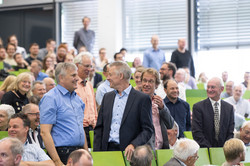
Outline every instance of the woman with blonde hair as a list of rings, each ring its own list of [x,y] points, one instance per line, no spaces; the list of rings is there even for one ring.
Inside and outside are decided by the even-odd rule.
[[[16,80],[16,76],[10,75],[7,77],[5,78],[7,79],[5,79],[0,87],[0,99],[1,101],[3,96],[7,91],[8,87]]]
[[[11,105],[15,109],[15,113],[17,113],[21,111],[23,106],[29,103],[27,96],[31,88],[32,82],[32,78],[31,74],[25,72],[18,75],[14,83],[13,84],[13,90],[10,91],[4,94],[4,95],[1,102],[3,104],[7,104]]]

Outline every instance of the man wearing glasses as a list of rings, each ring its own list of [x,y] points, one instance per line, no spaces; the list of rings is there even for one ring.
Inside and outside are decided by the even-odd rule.
[[[36,144],[42,148],[44,148],[42,138],[40,134],[40,129],[39,124],[40,126],[40,114],[39,107],[36,105],[31,103],[26,105],[25,105],[22,110],[25,115],[27,115],[27,116],[30,121],[30,128],[28,132],[27,139],[30,144]]]

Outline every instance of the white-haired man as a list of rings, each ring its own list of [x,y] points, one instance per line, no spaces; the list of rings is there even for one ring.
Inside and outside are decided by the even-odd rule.
[[[10,118],[14,113],[15,115],[15,111],[14,108],[10,105],[5,104],[1,104],[0,107],[0,131],[7,131],[8,129],[8,122]]]
[[[192,140],[184,138],[185,139],[180,139],[177,143],[173,151],[174,157],[169,160],[164,166],[194,166],[195,163],[199,157],[198,155],[198,151],[200,147],[194,140]]]
[[[250,121],[247,121],[243,123],[242,127],[241,127],[239,132],[236,132],[234,136],[235,138],[239,138],[240,139],[244,142],[245,146],[250,146]]]
[[[170,149],[174,149],[174,148],[179,140],[178,138],[179,136],[179,127],[177,123],[175,121],[174,124],[172,128],[173,129],[168,129],[167,132],[168,136],[169,146]]]

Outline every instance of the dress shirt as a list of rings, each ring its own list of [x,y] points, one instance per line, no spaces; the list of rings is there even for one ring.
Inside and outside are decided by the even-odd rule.
[[[37,130],[33,130],[30,128],[28,133],[31,139],[31,144],[37,144],[40,148],[40,144],[37,137],[38,137],[38,131]]]
[[[44,151],[44,150],[39,147],[38,145],[34,144],[29,144],[28,141],[26,141],[23,146],[24,150],[24,152],[22,156],[22,161],[33,161],[38,162],[47,160],[51,160],[50,159]]]
[[[239,101],[235,101],[234,97],[232,96],[230,97],[225,99],[225,101],[231,104],[235,107],[236,111],[235,112],[243,116],[244,118],[246,113],[247,114],[249,115],[246,117],[250,118],[250,105],[249,101],[245,100],[247,99],[240,98]]]
[[[40,124],[49,124],[53,125],[51,132],[52,137],[56,147],[65,146],[83,146],[85,141],[84,131],[83,127],[84,111],[85,105],[79,96],[74,91],[70,93],[67,89],[58,84],[55,88],[52,89],[44,95],[40,102],[39,106],[40,114]]]
[[[18,53],[22,54],[23,58],[25,59],[27,55],[25,48],[18,46],[17,45],[16,53]]]
[[[218,110],[219,116],[220,118],[221,110],[221,99],[220,99],[217,101],[212,100],[210,97],[209,99],[212,105],[213,109],[214,112],[215,110],[215,103],[217,102],[218,104]]]
[[[36,80],[37,81],[43,81],[43,79],[48,77],[49,76],[45,73],[41,72],[39,72],[37,77]]]
[[[113,142],[120,143],[119,134],[120,127],[123,115],[126,105],[129,94],[133,86],[129,85],[130,86],[123,91],[121,97],[120,94],[116,91],[115,90],[116,95],[115,96],[113,108],[113,111],[111,123],[111,128],[109,138],[109,142]]]
[[[41,58],[37,57],[38,58],[32,58],[29,54],[29,57],[24,60],[27,62],[30,66],[33,60],[38,60],[42,62],[43,60]]]
[[[12,58],[6,57],[4,61],[6,63],[7,63],[12,66],[16,66],[17,65],[16,61]]]
[[[75,48],[79,51],[79,50],[81,46],[85,46],[89,52],[92,52],[93,50],[94,45],[95,41],[95,32],[92,30],[86,30],[83,28],[79,29],[81,30],[75,32],[73,45],[74,45]]]
[[[104,94],[106,93],[115,90],[112,88],[110,88],[110,82],[107,80],[106,79],[103,83],[98,86],[96,93],[96,100],[99,106],[100,105],[101,105]]]
[[[156,149],[161,149],[163,145],[163,139],[161,130],[160,119],[159,114],[158,105],[153,102],[155,101],[152,101],[152,118],[155,131],[155,149],[158,150]]]
[[[191,124],[190,111],[190,107],[188,103],[183,100],[179,98],[177,99],[176,103],[172,103],[168,98],[167,96],[164,100],[165,105],[167,106],[170,111],[171,116],[172,116],[177,123],[179,127],[179,137],[184,137],[183,131],[191,131]]]
[[[91,126],[94,128],[96,124],[97,120],[97,112],[95,98],[94,92],[92,84],[88,81],[87,80],[85,87],[83,83],[83,81],[80,77],[78,83],[78,87],[75,91],[80,97],[85,104],[84,116],[83,125],[85,127]]]
[[[162,63],[166,61],[165,58],[165,53],[160,49],[155,50],[152,48],[147,49],[144,53],[143,62],[143,66],[146,68],[153,68],[157,70],[158,72],[159,70],[162,65]]]

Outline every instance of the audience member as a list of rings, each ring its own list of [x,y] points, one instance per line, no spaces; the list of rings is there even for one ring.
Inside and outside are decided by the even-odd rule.
[[[124,58],[122,54],[118,52],[114,54],[114,61],[124,61]]]
[[[10,87],[10,86],[14,81],[15,83],[16,77],[17,76],[9,75],[3,82],[1,86],[0,87],[0,100],[2,100],[3,95],[7,92],[9,91]]]
[[[75,32],[74,36],[74,40],[73,43],[74,47],[78,50],[78,54],[80,52],[79,49],[82,46],[84,46],[88,49],[86,50],[92,53],[93,51],[95,40],[95,33],[94,31],[89,29],[89,27],[91,20],[90,18],[85,16],[82,20],[83,26],[84,27]]]
[[[240,162],[245,160],[245,156],[246,148],[244,145],[244,143],[240,140],[236,138],[232,138],[225,142],[224,146],[223,147],[224,154],[226,159],[226,162],[223,163],[222,166],[236,166],[236,165],[240,166],[244,166],[245,165],[240,163]]]
[[[222,73],[222,80],[224,83],[225,84],[227,82],[228,78],[228,73],[229,72],[225,71],[223,72]]]
[[[2,138],[4,139],[0,140],[0,151],[1,157],[0,165],[3,166],[19,166],[22,158],[23,152],[23,145],[21,141],[16,138],[12,138],[6,137],[8,138]]]
[[[142,90],[142,85],[141,76],[143,72],[145,69],[145,68],[141,66],[142,67],[138,67],[134,73],[133,78],[135,81],[136,87],[135,85],[134,89],[140,91]]]
[[[75,91],[80,97],[85,104],[84,113],[83,125],[86,137],[88,142],[88,146],[90,147],[89,131],[93,130],[95,128],[97,119],[97,111],[95,99],[95,96],[92,84],[87,79],[92,68],[92,65],[91,54],[87,52],[84,52],[79,54],[75,57],[74,62],[78,68],[77,73],[78,71],[78,77],[77,88]]]
[[[53,162],[40,147],[35,144],[29,144],[27,138],[27,134],[29,130],[30,126],[30,122],[26,115],[21,113],[19,113],[11,116],[9,123],[8,132],[9,137],[16,138],[18,138],[23,144],[24,152],[22,157],[22,161],[27,161],[29,165],[34,166],[41,165],[54,166],[54,164]]]
[[[29,48],[30,54],[29,55],[25,60],[30,66],[32,62],[32,61],[37,60],[38,60],[42,62],[42,59],[38,57],[39,49],[39,45],[36,43],[32,43]]]
[[[183,68],[179,68],[176,72],[175,77],[174,75],[176,82],[177,82],[179,86],[181,86],[186,89],[192,89],[190,85],[189,87],[189,85],[185,83],[186,75],[186,73],[184,69]]]
[[[178,40],[178,48],[172,53],[171,60],[172,63],[176,63],[175,64],[178,70],[180,68],[188,67],[190,71],[190,75],[194,77],[195,77],[195,70],[194,65],[193,58],[191,54],[187,49],[186,51],[186,40],[182,38]]]
[[[136,148],[132,155],[130,165],[133,166],[151,166],[151,165],[153,158],[152,150],[150,146],[148,145],[144,145],[140,146],[136,147]]]
[[[79,49],[78,54],[82,52],[88,52],[87,48],[85,46],[81,46]]]
[[[0,107],[0,131],[7,131],[8,129],[8,122],[10,118],[14,113],[15,115],[15,111],[13,107],[9,105],[5,104],[1,104]]]
[[[203,83],[205,88],[206,88],[206,85],[208,81],[208,77],[206,76],[205,72],[201,72],[199,76],[198,81],[199,83]]]
[[[55,78],[55,71],[54,67],[55,69],[55,64],[54,64],[52,56],[48,55],[44,57],[43,64],[43,69],[44,71],[49,77],[54,78]]]
[[[42,66],[43,68],[41,61],[37,60],[33,60],[31,64],[31,68],[30,70],[32,74],[33,72],[36,81],[41,81],[45,78],[49,76],[47,74],[42,72]]]
[[[67,163],[67,165],[65,166],[93,166],[93,160],[91,154],[87,151],[83,149],[79,149],[74,151],[69,155],[69,157]]]
[[[136,57],[133,62],[132,65],[132,69],[131,67],[132,73],[136,73],[135,72],[137,68],[138,67],[142,65],[141,59],[138,57]]]
[[[110,87],[115,89],[116,91],[109,92],[104,95],[99,113],[96,127],[95,128],[94,151],[125,151],[125,155],[130,161],[132,153],[137,146],[146,144],[152,136],[154,130],[152,120],[152,110],[151,112],[152,105],[149,96],[133,89],[133,88],[129,83],[132,73],[130,67],[126,63],[122,62],[113,62],[110,66],[109,72],[108,79],[110,83]]]
[[[45,78],[43,81],[45,84],[46,88],[46,92],[47,92],[52,89],[56,86],[55,80],[49,77]]]
[[[169,109],[165,106],[163,99],[161,97],[154,94],[155,90],[159,84],[160,82],[159,74],[156,70],[152,68],[149,68],[144,70],[141,77],[142,83],[142,92],[150,96],[152,103],[152,117],[154,129],[155,132],[152,139],[153,141],[153,148],[156,149],[168,149],[169,145],[167,133],[167,129],[171,129],[173,126],[174,120],[170,113]]]
[[[46,42],[46,47],[44,48],[42,48],[39,50],[38,57],[43,60],[45,57],[46,56],[50,53],[55,53],[56,43],[57,42],[53,39],[48,39]]]
[[[226,98],[225,101],[229,103],[234,106],[235,106],[236,111],[235,112],[243,116],[243,117],[250,118],[250,104],[248,100],[242,98],[242,97],[244,93],[244,85],[240,84],[235,86],[234,85],[233,92],[233,96]]]
[[[155,68],[158,72],[160,68],[162,64],[162,63],[166,61],[165,58],[165,52],[160,49],[159,50],[158,44],[159,46],[159,37],[157,35],[153,35],[151,38],[151,40],[152,48],[147,49],[144,53],[143,62],[143,66],[146,68]]]
[[[58,85],[47,93],[44,96],[40,102],[39,108],[40,112],[41,135],[43,139],[45,147],[56,166],[66,164],[69,154],[73,151],[84,147],[86,150],[88,149],[83,126],[84,111],[85,105],[78,95],[74,91],[77,87],[78,78],[77,73],[77,68],[74,64],[70,63],[59,63],[56,68],[55,75]]]
[[[250,72],[245,72],[244,77],[244,82],[241,83],[245,86],[245,88],[249,89],[248,83],[249,85],[250,81]]]
[[[23,58],[23,56],[19,53],[15,53],[13,57],[17,65],[13,67],[15,71],[18,71],[20,69],[28,69],[29,65]]]
[[[16,114],[17,113],[21,111],[23,106],[29,103],[27,96],[31,88],[32,81],[32,77],[30,73],[25,72],[18,75],[14,83],[13,84],[13,90],[5,93],[1,101],[2,104],[8,104],[12,106],[15,110]]]
[[[183,131],[190,131],[191,129],[191,128],[190,107],[188,103],[178,97],[179,95],[179,89],[176,81],[171,79],[164,82],[164,90],[166,94],[166,96],[164,100],[165,105],[167,106],[170,111],[171,115],[177,123],[179,127],[179,137],[184,137]]]
[[[225,98],[224,99],[229,97],[232,96],[233,96],[233,94],[234,82],[232,81],[228,81],[227,83],[226,81],[226,85],[225,88],[226,86],[226,91],[221,93],[221,98]]]
[[[57,63],[64,62],[66,56],[68,51],[66,46],[62,44],[60,44],[58,48],[57,53],[56,59]]]
[[[26,59],[27,54],[25,48],[18,46],[18,43],[17,36],[13,34],[14,35],[9,36],[8,39],[8,43],[11,43],[15,45],[16,49],[16,53],[21,53],[24,59],[25,57]]]
[[[40,97],[36,96],[29,96],[28,100],[30,101],[28,102],[36,105],[39,105],[39,103],[41,99]]]
[[[123,56],[124,59],[124,61],[126,56],[127,50],[126,48],[122,48],[121,47],[120,52]]]
[[[179,136],[179,128],[177,123],[175,121],[172,129],[169,129],[167,130],[169,143],[169,147],[170,149],[174,149],[176,145],[179,140],[178,138]]]
[[[190,71],[188,67],[184,67],[185,73],[186,71],[185,83],[188,85],[193,89],[198,89],[196,83],[196,81],[194,77],[190,75]]]
[[[16,51],[16,46],[14,44],[8,43],[6,49],[7,56],[4,60],[5,63],[7,63],[12,66],[16,66],[17,65],[13,57]]]
[[[11,68],[10,64],[9,64],[4,61],[6,57],[6,51],[4,47],[0,45],[0,64],[3,63],[3,68],[1,69],[4,69],[6,71],[10,70]]]
[[[235,133],[234,137],[239,139],[243,141],[245,145],[246,146],[250,146],[250,121],[245,121],[242,126],[241,125],[240,131]]]
[[[98,71],[102,71],[104,66],[108,63],[108,60],[106,56],[106,49],[105,48],[101,48],[99,51],[99,58],[96,59],[96,68]]]
[[[32,93],[34,96],[38,96],[40,100],[42,97],[43,97],[46,92],[46,88],[44,83],[41,81],[35,81],[33,84],[32,89]]]
[[[174,157],[169,160],[164,166],[184,166],[182,165],[189,166],[194,166],[195,164],[195,163],[199,157],[198,155],[198,151],[200,147],[194,140],[192,140],[184,138],[185,139],[180,139],[177,143],[173,151]]]
[[[106,80],[98,86],[96,93],[96,101],[99,106],[101,105],[103,97],[106,93],[114,90],[114,89],[110,87],[110,84],[109,80]],[[103,69],[103,74],[107,79],[109,72],[110,64],[109,63],[105,65]]]
[[[74,61],[74,56],[71,54],[67,53],[67,54],[65,58],[64,62],[69,63],[73,63]]]
[[[93,88],[97,88],[97,86],[101,81],[102,83],[102,75],[96,72],[95,73],[96,65],[94,60],[92,64],[92,69],[90,71],[88,79],[91,83],[93,87]]]
[[[214,77],[208,81],[207,88],[207,94],[208,98],[202,101],[197,103],[193,105],[192,124],[192,131],[193,137],[201,147],[222,147],[227,140],[233,137],[234,125],[234,111],[232,105],[220,99],[221,92],[223,91],[224,87],[222,80],[220,78]]]
[[[0,45],[3,46],[4,45],[3,42],[2,38],[0,36]]]

